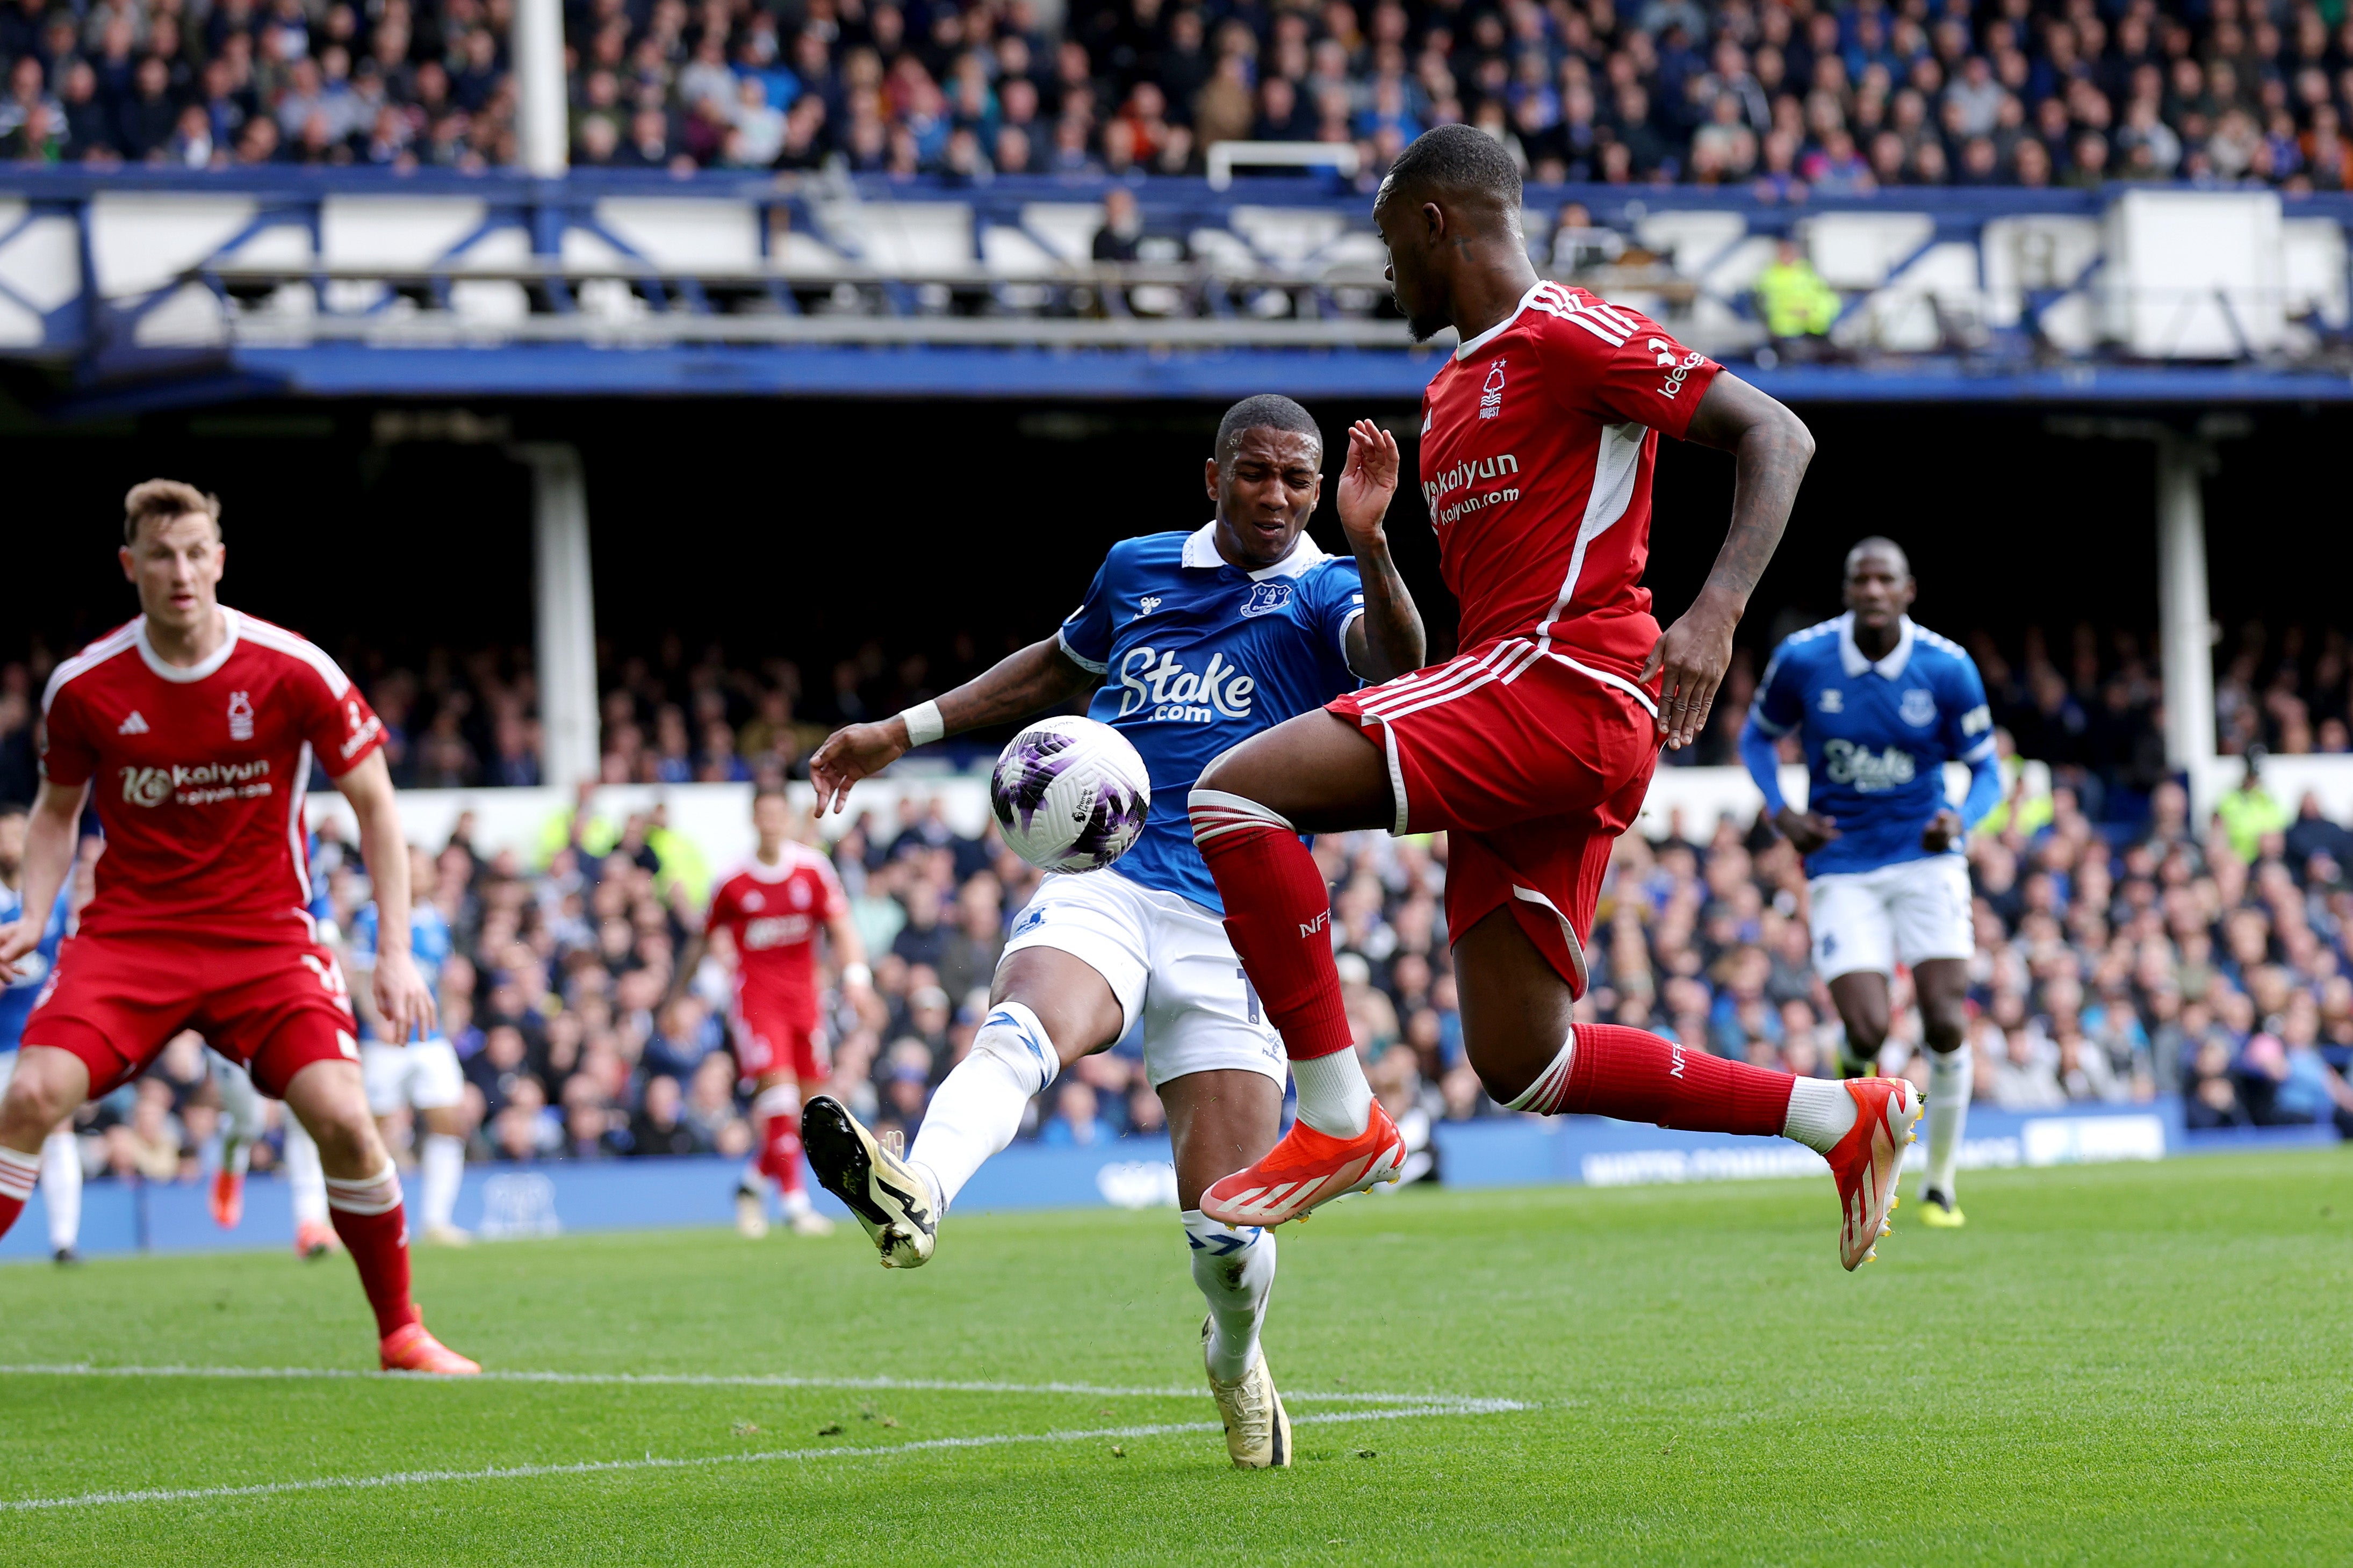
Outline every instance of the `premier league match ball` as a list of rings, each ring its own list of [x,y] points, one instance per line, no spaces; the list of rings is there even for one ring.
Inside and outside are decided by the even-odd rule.
[[[1145,826],[1151,800],[1147,768],[1134,746],[1113,727],[1083,717],[1056,717],[1026,728],[1007,745],[995,766],[990,785],[991,807],[1004,839],[1026,862],[1048,871],[1082,872],[1109,866],[1130,848]]]

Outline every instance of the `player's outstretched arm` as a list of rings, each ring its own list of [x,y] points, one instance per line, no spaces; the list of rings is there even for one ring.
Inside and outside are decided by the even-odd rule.
[[[1715,374],[1686,432],[1686,439],[1735,453],[1736,479],[1729,533],[1704,586],[1690,608],[1667,629],[1647,660],[1642,676],[1662,675],[1661,728],[1667,746],[1676,750],[1694,742],[1705,725],[1717,689],[1731,659],[1733,632],[1783,532],[1815,444],[1804,423],[1784,405],[1726,371]]]
[[[1071,659],[1055,637],[1049,637],[1008,656],[980,676],[940,697],[935,703],[944,735],[1020,719],[1063,703],[1101,679]],[[811,758],[810,770],[820,813],[842,810],[851,784],[876,773],[907,752],[912,744],[903,715],[881,721],[851,725],[830,735]]]
[[[410,952],[411,906],[408,850],[401,830],[396,796],[383,753],[377,750],[333,783],[351,805],[358,824],[361,848],[377,910],[376,953],[371,978],[372,998],[388,1042],[406,1045],[414,1034],[430,1035],[437,1024],[433,994],[416,967]]]
[[[75,829],[88,786],[83,784],[64,786],[45,779],[40,784],[27,825],[22,871],[22,908],[18,921],[0,927],[0,983],[16,977],[15,963],[37,948],[61,889],[73,868],[76,851]]]
[[[1349,668],[1365,679],[1378,683],[1421,667],[1426,654],[1425,627],[1391,555],[1383,523],[1398,481],[1399,454],[1394,437],[1366,418],[1350,426],[1348,457],[1338,485],[1337,511],[1358,567],[1365,593],[1365,613],[1348,629],[1345,652]]]

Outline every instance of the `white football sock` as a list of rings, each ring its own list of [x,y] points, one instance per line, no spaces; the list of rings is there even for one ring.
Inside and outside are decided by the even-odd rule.
[[[1782,1135],[1827,1155],[1856,1123],[1858,1104],[1841,1080],[1800,1076],[1794,1080]]]
[[[465,1159],[465,1141],[455,1135],[428,1132],[422,1139],[419,1153],[421,1183],[420,1215],[427,1229],[450,1226],[462,1180]]]
[[[293,1215],[297,1224],[329,1224],[327,1190],[317,1146],[298,1118],[289,1115],[286,1120],[284,1163],[290,1191]]]
[[[82,1195],[83,1168],[78,1141],[70,1129],[61,1128],[52,1131],[41,1145],[39,1189],[47,1216],[50,1247],[54,1252],[77,1246]]]
[[[1359,1137],[1367,1128],[1373,1098],[1371,1089],[1353,1047],[1306,1059],[1293,1058],[1289,1065],[1297,1089],[1297,1119],[1317,1131],[1337,1139]]]
[[[1926,1186],[1936,1189],[1949,1200],[1956,1196],[1955,1177],[1973,1085],[1973,1053],[1967,1043],[1950,1052],[1929,1051],[1930,1069],[1927,1107],[1928,1156]]]
[[[955,1067],[937,1089],[921,1124],[907,1161],[930,1183],[938,1211],[944,1214],[964,1184],[986,1160],[1006,1148],[1018,1133],[1027,1102],[1054,1080],[1061,1068],[1058,1050],[1035,1014],[1023,1004],[1009,1002],[992,1006],[965,1059]]]
[[[1207,1352],[1209,1373],[1222,1383],[1231,1383],[1245,1374],[1260,1357],[1259,1334],[1277,1267],[1276,1240],[1271,1233],[1254,1226],[1229,1226],[1191,1209],[1179,1215],[1190,1246],[1192,1276],[1208,1305],[1211,1328]]]

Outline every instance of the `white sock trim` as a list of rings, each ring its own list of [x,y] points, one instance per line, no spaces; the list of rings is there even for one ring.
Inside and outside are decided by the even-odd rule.
[[[1506,1104],[1505,1109],[1517,1111],[1533,1110],[1543,1115],[1556,1112],[1573,1067],[1575,1053],[1575,1033],[1572,1026],[1568,1037],[1555,1058],[1528,1088]]]
[[[401,1206],[402,1194],[396,1166],[388,1160],[376,1174],[356,1179],[324,1178],[328,1206],[332,1210],[358,1215],[381,1215]]]
[[[972,1053],[985,1051],[1007,1064],[1018,1080],[1027,1083],[1033,1075],[1038,1081],[1028,1092],[1034,1097],[1057,1079],[1060,1069],[1059,1048],[1034,1011],[1020,1002],[1008,1001],[991,1006],[976,1034]]]
[[[797,1113],[801,1107],[797,1087],[788,1084],[772,1086],[758,1092],[753,1103],[752,1110],[755,1116],[767,1117]]]
[[[1798,1076],[1794,1080],[1782,1135],[1827,1155],[1854,1125],[1858,1113],[1858,1103],[1842,1080]]]
[[[1187,808],[1197,846],[1227,833],[1271,827],[1286,833],[1296,831],[1290,820],[1255,801],[1225,792],[1197,787],[1188,793]]]
[[[0,1147],[0,1195],[22,1202],[29,1197],[37,1181],[40,1161],[38,1153],[26,1154],[9,1148]]]
[[[1368,1125],[1373,1095],[1353,1047],[1311,1058],[1293,1058],[1289,1064],[1298,1089],[1298,1118],[1311,1127],[1334,1138],[1351,1138],[1362,1134]]]

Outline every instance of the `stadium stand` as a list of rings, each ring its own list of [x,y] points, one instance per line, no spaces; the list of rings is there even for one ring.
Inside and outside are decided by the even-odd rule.
[[[842,0],[770,7],[741,0],[594,0],[566,6],[572,157],[577,166],[663,171],[818,169],[978,181],[997,174],[1198,174],[1219,142],[1346,144],[1356,181],[1372,182],[1407,142],[1433,122],[1471,121],[1504,139],[1536,181],[1756,185],[1775,197],[1905,186],[2096,185],[2111,179],[2252,181],[2290,191],[2346,190],[2353,177],[2353,27],[2336,6],[2008,1],[1988,6],[1585,1],[1279,5],[1082,2],[1055,27],[1032,0],[904,5]],[[0,155],[27,162],[219,167],[276,163],[470,170],[514,165],[518,158],[505,5],[471,0],[327,4],[107,0],[86,8],[12,0],[0,22]]]

